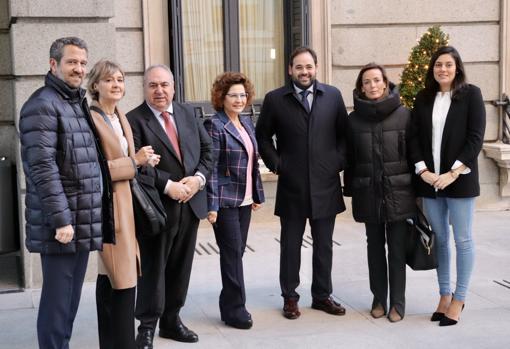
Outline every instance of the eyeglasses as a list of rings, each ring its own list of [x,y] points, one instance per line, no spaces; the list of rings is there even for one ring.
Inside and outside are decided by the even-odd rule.
[[[227,94],[225,95],[233,99],[246,99],[248,97],[248,93],[233,93],[229,94]]]

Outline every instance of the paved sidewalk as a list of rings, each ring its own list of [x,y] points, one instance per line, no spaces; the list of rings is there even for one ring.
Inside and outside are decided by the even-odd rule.
[[[355,223],[348,213],[338,216],[334,237],[333,282],[334,295],[347,309],[346,316],[336,317],[310,308],[311,260],[311,248],[307,242],[302,250],[301,284],[300,288],[302,316],[296,320],[287,320],[281,316],[282,301],[278,285],[279,245],[279,224],[269,205],[254,215],[248,243],[250,247],[244,258],[248,310],[253,314],[254,327],[249,331],[227,328],[219,319],[218,298],[221,285],[218,256],[215,251],[214,235],[205,222],[201,226],[187,304],[181,313],[184,323],[199,334],[201,340],[196,344],[184,344],[156,337],[155,348],[394,348],[510,348],[510,288],[498,285],[510,279],[510,212],[476,212],[474,230],[476,250],[476,264],[465,308],[458,326],[442,328],[428,320],[438,300],[435,272],[414,272],[408,268],[407,281],[407,304],[406,315],[403,321],[393,324],[384,318],[373,320],[369,314],[371,295],[369,290],[363,225]],[[30,290],[26,292],[0,295],[0,349],[36,348],[36,310],[33,304],[38,304],[39,290]],[[94,293],[94,284],[86,283],[84,289],[71,343],[73,349],[98,348]]]

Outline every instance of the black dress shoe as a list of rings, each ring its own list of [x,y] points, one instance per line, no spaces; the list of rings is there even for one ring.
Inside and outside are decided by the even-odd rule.
[[[173,340],[181,342],[192,343],[198,342],[199,339],[197,334],[193,331],[189,329],[179,320],[178,323],[172,328],[160,328],[159,332],[159,336],[163,338],[173,339]]]
[[[445,313],[441,312],[434,312],[429,320],[434,322],[436,321],[440,321],[445,317]]]
[[[344,307],[340,304],[335,301],[334,301],[332,297],[328,297],[327,299],[321,300],[313,299],[312,306],[312,308],[317,310],[321,310],[329,314],[336,315],[345,315],[346,311]]]
[[[225,324],[231,327],[239,329],[250,329],[253,325],[253,321],[250,317],[250,319],[244,320],[224,320]]]
[[[138,332],[137,336],[135,341],[137,349],[153,349],[153,343],[154,331],[152,330],[143,330]]]

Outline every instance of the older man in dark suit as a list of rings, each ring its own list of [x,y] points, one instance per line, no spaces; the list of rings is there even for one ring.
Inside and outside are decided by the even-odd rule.
[[[345,210],[341,189],[339,173],[343,168],[344,151],[343,147],[344,139],[343,130],[347,114],[340,91],[335,87],[320,83],[316,80],[317,64],[317,54],[310,48],[302,47],[295,50],[290,56],[288,72],[292,79],[292,83],[269,92],[265,97],[256,129],[257,140],[262,158],[269,169],[279,175],[276,195],[275,214],[280,217],[281,228],[280,284],[284,301],[283,314],[286,318],[295,319],[301,315],[298,306],[299,294],[295,291],[299,284],[300,256],[303,235],[307,219],[310,225],[313,242],[313,277],[311,290],[313,299],[312,307],[336,315],[345,315],[345,309],[331,297],[332,289],[331,273],[332,265],[332,238],[336,214]],[[276,146],[272,137],[276,135]]]
[[[199,221],[207,215],[206,192],[202,190],[212,167],[212,156],[211,141],[201,122],[195,118],[192,108],[172,101],[175,89],[172,71],[165,65],[156,65],[148,68],[144,76],[144,86],[145,102],[127,114],[133,133],[135,145],[137,149],[144,145],[152,145],[156,153],[161,155],[160,164],[155,168],[156,176],[156,186],[160,193],[168,218],[167,229],[154,238],[144,238],[139,240],[141,256],[142,274],[138,284],[138,292],[135,316],[140,322],[138,329],[137,344],[139,348],[151,348],[156,324],[159,318],[159,336],[183,342],[198,342],[198,336],[181,322],[179,314],[181,308],[184,304],[188,288]]]

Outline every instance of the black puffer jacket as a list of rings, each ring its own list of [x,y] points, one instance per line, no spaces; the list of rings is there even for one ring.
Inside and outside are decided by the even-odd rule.
[[[48,72],[45,81],[45,86],[37,90],[22,107],[19,124],[21,143],[21,153],[26,180],[26,246],[29,251],[47,254],[61,254],[102,249],[102,220],[101,173],[94,137],[90,127],[88,110],[83,89],[72,89],[61,80]],[[73,241],[63,245],[54,239],[56,228],[72,224],[75,231]]]
[[[378,101],[373,101],[361,99],[354,90],[354,111],[348,116],[347,147],[348,168],[345,172],[344,179],[345,183],[344,194],[352,197],[353,216],[357,222],[376,223],[399,221],[414,215],[415,209],[415,197],[413,193],[411,175],[407,155],[410,120],[410,112],[401,105],[399,95],[394,85],[390,84],[391,91],[387,97]]]

